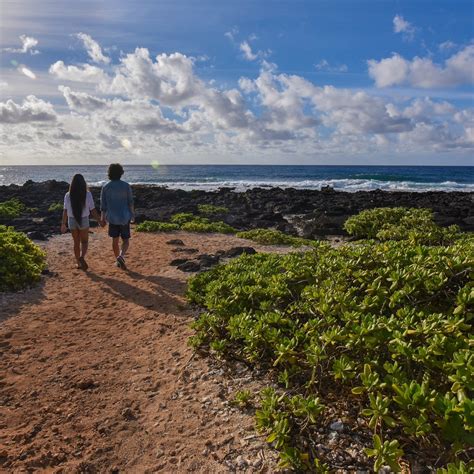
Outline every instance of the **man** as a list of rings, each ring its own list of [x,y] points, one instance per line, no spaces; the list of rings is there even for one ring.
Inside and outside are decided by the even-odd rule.
[[[108,169],[108,177],[110,181],[103,186],[101,193],[101,218],[103,223],[108,222],[109,226],[108,235],[113,238],[112,243],[113,251],[116,258],[116,264],[119,268],[126,269],[125,259],[125,255],[129,247],[129,240],[131,236],[130,229],[130,223],[134,221],[134,207],[131,186],[121,179],[124,172],[123,168],[120,164],[116,163],[110,165]],[[120,249],[120,237],[123,241]]]

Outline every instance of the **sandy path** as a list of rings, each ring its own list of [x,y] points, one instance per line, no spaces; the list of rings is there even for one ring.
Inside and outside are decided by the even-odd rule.
[[[198,248],[200,252],[210,252],[246,243],[239,239],[220,235],[206,236],[188,234],[134,235],[128,260],[130,271],[125,273],[114,266],[109,240],[102,230],[91,235],[89,258],[90,270],[86,273],[74,269],[71,260],[71,240],[69,235],[54,237],[46,246],[50,270],[58,275],[46,278],[40,287],[22,293],[0,297],[0,408],[0,469],[4,472],[182,472],[230,472],[229,462],[247,453],[247,472],[266,471],[266,463],[251,455],[264,446],[258,438],[244,441],[253,433],[251,416],[226,407],[224,378],[209,366],[207,361],[195,358],[180,380],[176,379],[193,352],[186,344],[192,315],[183,298],[186,276],[168,264],[177,256],[165,242],[171,238],[182,238],[188,247]]]

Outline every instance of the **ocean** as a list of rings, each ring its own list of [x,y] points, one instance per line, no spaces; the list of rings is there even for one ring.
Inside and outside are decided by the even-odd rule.
[[[255,187],[274,187],[306,189],[320,189],[324,186],[331,186],[336,190],[352,192],[363,190],[414,191],[455,191],[474,192],[474,166],[463,167],[413,166],[279,166],[257,165],[163,165],[154,167],[145,165],[126,165],[124,179],[133,184],[159,185],[175,189],[192,190],[215,190],[221,187],[231,187],[240,192]],[[106,182],[107,165],[67,166],[0,166],[0,185],[22,184],[29,180],[38,182],[48,180],[69,181],[75,172],[83,174],[89,185],[101,185]]]

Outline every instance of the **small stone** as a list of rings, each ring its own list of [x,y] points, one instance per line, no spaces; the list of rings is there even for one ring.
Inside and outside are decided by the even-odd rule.
[[[124,418],[128,421],[136,420],[136,417],[132,410],[129,408],[125,408],[121,413]]]
[[[334,431],[341,432],[344,430],[344,424],[339,420],[330,424],[330,430]]]
[[[183,241],[180,239],[174,239],[167,241],[166,244],[170,245],[183,246],[185,245]]]

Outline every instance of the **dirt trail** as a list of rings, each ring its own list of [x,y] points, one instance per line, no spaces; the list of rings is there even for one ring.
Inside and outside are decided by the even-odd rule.
[[[269,472],[272,464],[265,456],[264,442],[253,436],[253,417],[229,408],[225,401],[228,389],[222,373],[203,359],[194,358],[178,381],[183,367],[193,353],[186,340],[192,332],[188,327],[192,315],[183,298],[186,276],[168,264],[178,256],[166,242],[171,238],[182,238],[188,246],[207,253],[243,244],[242,240],[222,235],[206,236],[179,233],[155,235],[134,235],[128,260],[130,271],[125,272],[113,266],[110,242],[103,230],[91,235],[88,273],[75,269],[71,260],[71,240],[69,235],[55,237],[46,244],[49,269],[57,275],[45,278],[39,287],[22,293],[0,296],[0,472],[132,472],[230,472],[238,465],[240,472]]]

